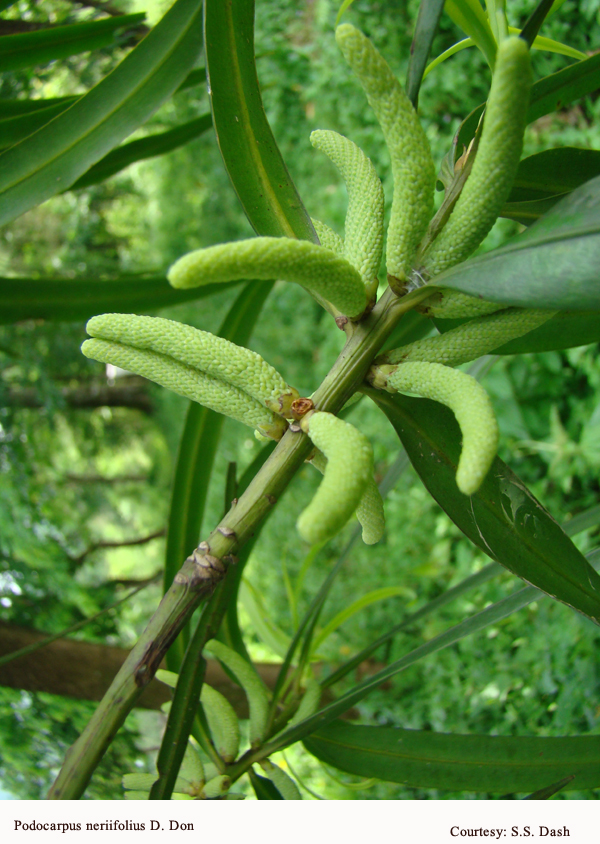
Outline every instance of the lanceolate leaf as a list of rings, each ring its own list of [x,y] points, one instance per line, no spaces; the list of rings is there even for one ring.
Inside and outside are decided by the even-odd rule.
[[[421,0],[411,48],[406,84],[406,93],[416,109],[419,91],[433,39],[435,35],[444,5],[444,0]]]
[[[109,75],[68,109],[35,133],[0,155],[0,225],[8,222],[39,203],[72,185],[78,178],[146,120],[174,91],[194,66],[201,48],[201,0],[177,0],[161,21]]]
[[[190,402],[176,465],[167,535],[164,584],[166,592],[183,562],[198,544],[205,506],[215,455],[219,443],[224,417],[195,403]],[[219,335],[239,345],[245,345],[248,341],[263,305],[272,288],[273,282],[254,282],[247,285],[235,301],[222,324]],[[180,666],[188,636],[184,631],[169,650],[167,658],[170,670],[177,671]]]
[[[600,623],[600,578],[560,527],[511,470],[497,458],[478,492],[468,498],[457,491],[455,474],[461,447],[461,436],[453,414],[443,405],[427,400],[369,390],[368,394],[386,414],[399,436],[419,476],[430,493],[460,529],[482,550],[522,579]]]
[[[565,311],[557,314],[538,328],[495,349],[490,353],[496,355],[529,353],[565,349],[600,342],[600,311],[584,312]],[[435,324],[441,334],[468,321],[464,319],[458,320],[444,320],[436,319]]]
[[[521,33],[521,37],[525,39],[531,47],[545,19],[548,15],[553,4],[553,0],[540,0],[536,7],[526,22]]]
[[[435,286],[450,287],[497,302],[525,307],[588,311],[600,309],[600,285],[598,281],[598,267],[600,263],[600,177],[596,177],[566,196],[525,232],[515,237],[504,246],[452,268],[436,277],[434,281]]]
[[[305,747],[316,757],[340,770],[359,775],[403,784],[410,787],[436,788],[454,791],[469,791],[499,793],[515,793],[541,789],[569,775],[575,777],[565,785],[566,789],[587,789],[600,787],[600,736],[542,737],[458,735],[384,727],[358,726],[336,721],[304,740]]]
[[[234,3],[225,3],[220,0],[206,0],[205,17],[205,49],[214,125],[221,152],[232,182],[252,226],[261,236],[283,236],[318,241],[308,215],[302,203],[279,151],[264,112],[256,71],[254,55],[254,0],[239,0]]]
[[[445,10],[452,19],[474,42],[484,55],[489,65],[493,70],[497,46],[487,18],[484,12],[479,0],[446,0]]]
[[[4,119],[0,120],[0,147],[5,148],[11,146],[36,131],[66,109],[73,103],[67,102],[51,105],[43,109],[35,110],[21,114],[8,117]]]
[[[184,302],[205,298],[223,290],[224,284],[209,285],[184,291],[176,290],[169,285],[165,276],[127,276],[104,281],[95,278],[55,279],[13,278],[0,278],[0,325],[28,319],[43,319],[55,321],[80,321],[105,312],[128,312],[143,313]],[[241,282],[231,282],[228,286],[233,287]]]
[[[77,100],[79,96],[62,97],[33,99],[0,99],[0,115],[3,119],[8,117],[20,115],[60,105],[68,106]]]
[[[596,90],[600,85],[600,54],[596,54],[587,59],[569,66],[534,83],[531,94],[527,118],[529,124],[542,116],[562,108],[583,96]],[[456,145],[456,157],[462,155],[463,147],[467,147],[475,134],[484,107],[483,103],[470,113],[459,128]]]
[[[248,772],[252,786],[258,800],[283,800],[283,798],[271,780],[257,774],[251,766]]]
[[[115,32],[126,27],[132,27],[144,20],[145,13],[134,14],[112,17],[90,22],[53,27],[30,32],[0,37],[0,71],[6,72],[34,65],[44,64],[52,60],[66,57],[79,53],[109,46],[114,42]]]
[[[69,189],[74,190],[96,184],[114,175],[134,162],[147,159],[167,153],[195,139],[208,130],[212,124],[211,114],[205,114],[200,117],[167,131],[133,141],[115,149],[98,162],[72,185]]]

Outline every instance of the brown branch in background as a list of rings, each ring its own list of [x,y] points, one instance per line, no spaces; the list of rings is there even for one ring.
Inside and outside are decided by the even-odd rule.
[[[59,390],[67,406],[76,409],[92,409],[100,407],[124,407],[138,410],[149,415],[153,413],[153,404],[146,389],[147,382],[140,379],[141,383],[111,386],[96,384],[72,387],[64,387]],[[8,390],[5,402],[7,406],[17,408],[37,408],[44,407],[45,403],[36,388],[13,388]]]
[[[163,537],[166,533],[166,529],[164,528],[146,536],[127,540],[100,540],[92,544],[80,554],[76,556],[70,556],[71,561],[76,565],[80,565],[89,554],[100,549],[107,549],[136,546],[145,544],[158,538]]]
[[[100,475],[80,475],[67,473],[64,479],[70,483],[83,484],[94,484],[92,483],[105,484],[134,483],[147,483],[149,480],[148,476],[138,475],[121,475],[112,477],[108,477]]]
[[[0,666],[0,685],[35,692],[45,692],[85,700],[100,701],[129,653],[126,649],[63,638],[59,638],[46,646],[6,664]],[[231,680],[217,661],[208,659],[205,681],[227,698],[240,718],[249,718],[246,696],[242,689]],[[0,657],[36,643],[45,638],[45,634],[30,629],[16,627],[0,621]],[[171,699],[171,689],[153,678],[135,705],[148,709],[160,709],[161,705]],[[272,663],[255,663],[255,668],[268,688],[273,689],[279,672],[280,664]],[[346,714],[350,717],[358,717],[357,710],[351,710]],[[334,699],[330,692],[326,692],[324,701]]]

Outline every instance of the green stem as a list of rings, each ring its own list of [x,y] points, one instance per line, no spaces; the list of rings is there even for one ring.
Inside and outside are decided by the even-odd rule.
[[[48,795],[48,799],[76,799],[82,795],[96,766],[145,687],[151,680],[169,646],[202,600],[209,595],[223,578],[232,554],[245,543],[285,489],[310,452],[311,442],[303,432],[288,430],[277,447],[238,500],[211,534],[186,560],[139,640],[120,670],[83,733],[69,751],[62,768]],[[403,314],[430,295],[430,290],[419,290],[399,300],[388,289],[369,315],[355,326],[336,362],[312,398],[318,409],[336,413],[361,384],[373,359]]]

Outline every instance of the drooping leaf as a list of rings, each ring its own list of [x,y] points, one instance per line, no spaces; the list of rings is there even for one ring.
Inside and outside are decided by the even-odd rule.
[[[191,401],[181,439],[172,490],[165,556],[164,587],[166,591],[186,558],[198,544],[214,460],[220,439],[224,417]],[[246,286],[233,304],[223,322],[218,335],[244,346],[248,341],[265,302],[274,283],[254,281]],[[186,628],[170,648],[167,657],[169,670],[179,671],[189,633]]]
[[[568,790],[600,787],[600,736],[548,737],[456,735],[424,731],[372,726],[361,726],[335,721],[303,741],[306,749],[322,761],[346,772],[403,784],[410,787],[437,788],[446,790],[500,793],[515,793],[541,789],[567,776],[575,777],[563,786]]]
[[[13,278],[0,278],[0,325],[28,319],[44,319],[54,321],[75,321],[86,320],[97,314],[114,311],[144,313],[184,302],[205,298],[223,290],[225,285],[219,284],[185,290],[176,290],[169,285],[165,276],[131,276],[102,281],[95,278],[62,278],[57,279]],[[241,282],[233,282],[227,285],[233,287]]]
[[[583,96],[596,90],[600,85],[600,54],[596,54],[585,60],[578,62],[539,80],[533,85],[526,122],[531,123],[540,117],[564,107]],[[481,104],[468,115],[459,128],[456,140],[456,157],[461,155],[474,136],[485,104]]]
[[[163,18],[111,73],[64,112],[32,135],[0,155],[0,225],[10,221],[39,203],[69,187],[85,172],[145,121],[176,90],[195,64],[201,48],[201,0],[177,0]]]
[[[600,309],[600,285],[598,281],[598,267],[600,263],[600,177],[596,177],[563,198],[545,215],[523,233],[514,237],[503,246],[460,264],[434,278],[435,286],[448,287],[504,304],[526,307],[586,311]]]
[[[214,126],[223,159],[234,187],[251,224],[259,235],[296,237],[318,242],[315,232],[279,151],[265,114],[257,78],[254,53],[254,0],[226,4],[219,0],[206,0],[205,17],[205,51]]]
[[[557,314],[539,327],[528,333],[507,343],[491,352],[495,355],[516,354],[567,349],[600,341],[600,311],[588,312],[579,312],[565,311]],[[447,320],[435,319],[435,325],[442,334],[468,321],[464,319],[456,320]]]
[[[134,162],[144,160],[167,153],[180,147],[197,138],[209,129],[212,124],[211,114],[205,114],[200,117],[169,130],[127,143],[113,150],[93,166],[68,189],[73,190],[87,187],[100,182],[114,175]]]
[[[0,71],[4,72],[47,63],[52,60],[63,58],[80,53],[109,46],[114,43],[116,30],[133,27],[145,20],[145,12],[127,15],[113,16],[94,21],[53,27],[29,32],[3,36],[0,40]]]
[[[436,32],[444,5],[444,0],[421,0],[411,48],[406,83],[406,93],[416,109],[417,106],[419,91],[433,40]]]
[[[417,472],[429,492],[466,536],[487,554],[519,577],[600,624],[600,578],[569,538],[520,480],[500,459],[496,459],[478,492],[468,498],[457,490],[455,475],[461,448],[461,435],[453,414],[444,405],[427,400],[369,390],[368,394],[385,413],[398,434]]]

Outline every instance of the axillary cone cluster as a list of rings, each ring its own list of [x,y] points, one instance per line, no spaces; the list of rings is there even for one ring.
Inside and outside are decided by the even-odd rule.
[[[549,311],[510,308],[436,285],[437,276],[472,253],[487,235],[509,194],[520,158],[531,76],[527,43],[511,36],[499,45],[493,80],[482,129],[469,176],[442,229],[430,229],[436,173],[426,135],[412,105],[384,58],[359,30],[345,23],[336,30],[338,45],[363,88],[379,122],[389,151],[394,186],[386,246],[387,278],[393,294],[403,296],[407,291],[430,281],[432,296],[416,305],[426,316],[469,319],[455,330],[396,349],[376,359],[365,379],[375,388],[416,394],[441,402],[453,410],[463,433],[463,449],[457,473],[458,488],[472,495],[485,477],[496,451],[498,432],[491,404],[482,388],[470,376],[449,368],[474,359],[535,328],[554,315]],[[302,285],[335,316],[339,326],[350,332],[368,315],[376,300],[384,237],[384,198],[381,183],[370,160],[352,141],[333,131],[318,130],[311,134],[311,144],[328,156],[343,177],[349,194],[344,237],[319,220],[313,220],[319,243],[284,237],[260,237],[208,247],[181,257],[167,274],[173,287],[184,288],[249,278],[289,281]],[[299,420],[292,407],[299,394],[258,354],[215,336],[169,320],[122,314],[105,314],[88,322],[89,339],[81,347],[86,356],[135,372],[278,440],[288,428],[288,419]],[[381,539],[384,527],[383,504],[373,478],[373,451],[365,436],[352,426],[317,408],[301,418],[301,430],[308,434],[316,449],[309,459],[324,475],[314,499],[298,518],[298,529],[303,539],[315,544],[334,536],[355,513],[362,525],[364,542],[371,544]],[[261,741],[260,715],[265,703],[254,712],[251,741]],[[223,755],[232,755],[223,738]]]

